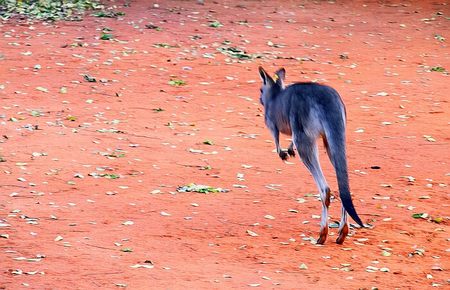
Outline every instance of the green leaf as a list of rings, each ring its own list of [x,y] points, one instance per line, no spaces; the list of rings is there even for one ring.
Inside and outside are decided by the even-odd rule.
[[[70,115],[66,117],[66,120],[71,121],[72,121],[72,122],[77,120],[77,117]]]
[[[105,178],[112,179],[119,179],[120,177],[119,175],[115,174],[107,174],[103,175]]]
[[[216,20],[215,21],[211,21],[208,26],[210,27],[217,28],[222,27],[223,25],[223,24]]]
[[[426,213],[414,213],[416,214],[412,214],[412,217],[416,219],[422,218],[426,219],[429,215]]]
[[[169,85],[176,86],[182,86],[186,85],[186,82],[184,80],[178,79],[171,79],[168,83]]]
[[[230,47],[225,46],[217,48],[217,50],[224,54],[234,58],[237,58],[241,60],[251,60],[255,58],[259,58],[259,56],[255,55],[251,55],[247,53],[243,50],[235,47]]]
[[[423,213],[416,213],[412,215],[412,217],[417,219],[420,218],[421,218],[422,214]]]
[[[179,46],[176,45],[171,45],[167,43],[155,43],[153,46],[157,48],[175,48]]]
[[[108,11],[101,11],[91,14],[96,17],[114,18],[117,18],[119,16],[124,16],[125,14],[124,12]]]
[[[114,39],[114,38],[113,34],[107,33],[103,33],[100,38],[102,40],[109,40]]]
[[[217,188],[205,185],[198,185],[194,183],[190,183],[190,184],[183,186],[177,188],[177,191],[180,192],[188,192],[207,193],[217,193],[222,192],[222,193],[230,191],[227,189]]]
[[[446,71],[445,68],[438,66],[434,67],[433,68],[432,66],[431,71],[436,72],[444,72]]]
[[[0,18],[5,20],[17,16],[21,17],[24,16],[31,18],[43,20],[61,20],[78,21],[82,19],[82,16],[85,10],[92,9],[98,9],[103,7],[98,0],[67,0],[61,1],[39,0],[23,0],[19,1],[9,0],[1,0],[0,3],[1,8],[0,11]]]

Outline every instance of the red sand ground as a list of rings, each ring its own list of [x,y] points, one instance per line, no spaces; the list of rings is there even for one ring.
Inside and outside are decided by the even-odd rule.
[[[208,1],[202,6],[193,1],[161,1],[158,8],[150,1],[131,1],[131,7],[118,6],[126,15],[114,20],[87,16],[83,22],[29,23],[13,20],[1,22],[0,63],[1,140],[0,249],[0,289],[112,289],[125,286],[131,289],[223,289],[257,287],[267,289],[416,289],[449,287],[449,134],[450,6],[438,1],[363,1],[336,3],[324,1]],[[348,110],[348,155],[354,203],[363,220],[374,228],[352,230],[344,245],[335,245],[336,228],[324,246],[313,245],[319,230],[320,205],[312,178],[297,158],[286,165],[277,157],[258,102],[259,87],[258,64],[270,71],[282,66],[287,67],[287,81],[316,80],[334,86],[342,95]],[[229,193],[178,193],[175,188],[192,182],[231,189]],[[262,58],[240,62],[217,51],[224,41]],[[336,184],[333,172],[321,146],[324,170],[336,196]],[[330,223],[340,219],[340,202],[336,199],[331,206]],[[112,29],[115,40],[99,40],[104,27]],[[167,84],[172,79],[183,79],[187,85],[177,87]],[[161,27],[162,31],[144,28],[149,22]],[[216,19],[224,25],[217,28],[207,26]],[[83,73],[97,78],[95,83],[84,80]],[[430,71],[434,67],[445,67],[445,72]],[[166,43],[174,47],[154,47],[158,43]],[[411,216],[418,213],[429,214],[417,219]],[[104,178],[103,174],[114,174],[115,179]],[[202,144],[210,139],[214,145]],[[247,229],[259,235],[250,236]],[[138,264],[148,268],[132,268]]]

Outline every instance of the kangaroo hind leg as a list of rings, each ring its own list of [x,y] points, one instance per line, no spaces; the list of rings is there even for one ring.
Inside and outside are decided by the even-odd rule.
[[[330,202],[330,190],[322,171],[319,160],[318,155],[318,149],[317,144],[315,139],[309,136],[302,132],[302,133],[293,136],[294,142],[300,157],[303,162],[312,175],[319,190],[322,204],[322,212],[320,226],[320,235],[317,241],[317,244],[322,244],[326,241],[328,233],[328,209]]]
[[[338,238],[336,239],[336,243],[339,244],[343,244],[344,241],[349,232],[349,227],[348,222],[347,213],[343,206],[342,205],[341,221],[340,221]],[[325,135],[323,135],[323,140],[324,146],[329,157],[331,161],[333,160],[331,154],[328,141],[327,140]]]
[[[339,244],[343,244],[343,243],[349,232],[349,226],[348,222],[347,213],[344,207],[342,205],[342,212],[341,219],[339,227],[338,238],[336,239],[336,243]]]

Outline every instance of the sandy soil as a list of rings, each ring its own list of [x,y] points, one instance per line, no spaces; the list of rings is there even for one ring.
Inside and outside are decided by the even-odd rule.
[[[207,1],[203,6],[194,1],[131,1],[129,8],[117,1],[117,10],[126,14],[116,19],[87,16],[83,22],[31,23],[13,20],[0,23],[0,162],[0,289],[119,289],[232,289],[239,288],[286,289],[424,289],[449,287],[449,178],[449,136],[450,5],[440,1],[338,1]],[[373,226],[366,229],[353,229],[343,246],[334,244],[337,229],[332,227],[325,246],[314,245],[318,234],[321,207],[313,180],[299,159],[283,163],[274,152],[271,137],[264,125],[262,108],[258,101],[260,81],[256,70],[261,64],[270,72],[283,66],[287,69],[287,82],[315,80],[336,87],[348,107],[348,158],[354,203],[364,222]],[[192,183],[227,188],[229,192],[203,194],[177,192],[177,187]],[[321,146],[322,165],[335,196],[337,188],[334,173]],[[244,50],[251,59],[240,60],[219,52],[232,46]],[[330,225],[341,218],[338,197],[331,204]],[[100,40],[105,27],[114,40]],[[145,28],[150,23],[161,29]]]

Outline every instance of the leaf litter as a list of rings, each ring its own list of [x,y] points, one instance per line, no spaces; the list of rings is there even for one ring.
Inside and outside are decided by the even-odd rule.
[[[177,188],[177,192],[183,193],[188,192],[194,192],[207,194],[208,193],[225,193],[230,191],[229,189],[225,189],[220,187],[213,187],[208,185],[204,185],[192,183],[185,185]]]
[[[103,99],[102,101],[103,96],[99,97],[95,96],[95,99],[96,101],[94,105],[98,105],[100,110],[104,108],[100,108],[100,107],[103,103]],[[75,121],[82,120],[84,117],[76,112],[71,112],[70,110],[70,114],[73,114],[78,119],[73,120],[75,123]],[[160,105],[165,105],[165,103],[157,103],[153,104],[153,102],[150,106],[150,108],[154,108],[156,107],[156,108]],[[281,188],[277,186],[269,185],[272,190],[280,190],[281,192]],[[389,194],[389,197],[390,195],[392,200],[399,198],[395,193]],[[239,154],[239,147],[233,144],[229,144],[232,145],[234,150]],[[110,136],[107,136],[107,138],[112,137],[110,138],[115,138],[116,136],[121,137],[126,137],[123,135],[127,134],[125,132],[121,135],[123,136],[114,135]],[[430,133],[426,132],[429,134],[435,134],[438,139],[444,140],[440,138],[439,139],[440,135],[433,131],[430,131]],[[389,97],[394,96],[395,92],[396,91],[390,90],[389,90],[389,96],[386,97]],[[76,90],[72,90],[72,87],[70,87],[70,94],[67,95],[78,93]],[[255,164],[256,168],[255,166],[252,170],[259,171],[258,165],[259,164]],[[279,47],[271,42],[272,45],[270,46],[273,48],[281,48],[283,47]],[[363,124],[360,125],[365,125],[367,126],[366,131],[372,133],[372,132],[368,130],[372,129],[368,126],[369,125]],[[402,189],[401,188],[401,186],[396,184],[395,183],[396,190]],[[285,191],[289,191],[290,190],[290,186],[286,186],[283,188],[283,192],[285,188],[287,190]],[[207,82],[211,85],[215,84],[213,83],[215,82],[211,80],[207,80]],[[112,152],[121,152],[119,151],[115,151],[114,149],[112,150],[104,150],[110,153]],[[24,121],[20,118],[16,116],[17,118],[15,119],[19,122],[23,122]],[[15,163],[15,160],[19,160],[21,159],[10,158],[9,156],[8,160],[14,160]],[[115,162],[119,162],[122,160],[109,160],[107,161]],[[33,168],[33,161],[30,161],[30,168]],[[251,178],[251,175],[249,174],[245,176],[249,179]],[[164,107],[169,111],[171,107],[170,106]],[[275,181],[270,180],[272,181],[267,181],[267,183],[272,182],[280,182],[278,181],[273,180]],[[142,23],[147,23],[148,20],[147,19],[143,19],[144,22]],[[401,173],[398,175],[403,174],[416,174],[414,173]],[[305,201],[303,200],[298,200],[299,203],[303,203]],[[227,28],[232,25],[228,25],[228,21],[227,23],[226,21],[227,25],[225,28],[229,29]],[[353,62],[353,58],[356,58],[356,53],[354,57],[353,54],[352,55],[352,60]],[[89,59],[89,58],[86,54],[85,56],[85,60]],[[280,216],[277,216],[278,219],[281,219],[282,217],[281,213]],[[140,263],[135,265],[141,265],[141,264],[145,265],[147,263]],[[259,127],[258,130],[254,130],[257,132],[255,133],[260,133]],[[104,142],[104,138],[103,140],[99,139],[98,142]],[[101,177],[109,178],[108,177],[108,175],[105,175]],[[294,61],[292,60],[286,60],[288,59],[282,61],[290,62],[288,61]],[[112,43],[104,43],[107,45],[114,44]],[[382,89],[387,90],[386,88],[378,88],[378,90]],[[73,125],[77,126],[78,124],[77,122],[74,124],[72,124],[73,127]],[[419,181],[420,176],[418,173],[417,177]],[[249,55],[251,54],[249,54],[243,50],[242,50],[244,53]],[[61,215],[61,221],[64,218],[62,214]],[[49,86],[50,91],[54,88]],[[108,133],[117,133],[117,131],[113,132],[112,131]],[[48,129],[43,126],[41,124],[41,128],[43,128]],[[27,179],[31,179],[29,177],[24,175]],[[292,212],[299,212],[296,210],[292,210]],[[384,268],[380,266],[379,271]],[[282,39],[278,40],[281,44]],[[68,94],[66,89],[64,93]],[[157,187],[156,186],[154,183],[153,188]],[[266,219],[272,219],[267,216]],[[96,85],[94,84],[85,84],[88,85]],[[35,86],[32,86],[31,89],[35,88]],[[41,149],[35,149],[34,150],[38,151]],[[220,29],[222,30],[217,30],[215,31],[220,31],[225,29]],[[42,63],[44,66],[42,67],[46,68],[46,66]],[[415,181],[410,181],[408,182],[412,183]],[[204,36],[204,40],[205,39],[208,37]],[[243,59],[245,60],[246,59],[246,55]],[[192,64],[193,67],[195,67],[195,64]],[[125,89],[123,93],[125,96]],[[45,95],[51,95],[51,93],[47,94]],[[427,140],[427,141],[432,142],[434,141]],[[114,157],[117,157],[119,155],[115,155]],[[267,190],[264,188],[262,188],[262,190]],[[199,128],[201,128],[200,125],[202,124],[199,124]],[[162,7],[165,4],[161,4]],[[264,43],[266,43],[266,40],[264,40]],[[33,55],[36,55],[35,51]],[[92,73],[95,73],[95,71],[92,71]],[[434,74],[437,76],[440,74]],[[388,128],[395,127],[393,126],[392,126]],[[248,162],[253,162],[251,161],[245,161]],[[98,38],[98,33],[97,35],[97,40]],[[41,67],[39,70],[40,70],[43,68]],[[373,140],[371,140],[374,142],[377,142]],[[164,84],[167,86],[167,83]],[[64,123],[67,125],[67,122]],[[112,155],[109,157],[113,157],[113,156]],[[275,23],[273,26],[275,27]],[[237,66],[236,69],[237,70],[238,70]],[[303,70],[301,73],[303,74]],[[116,178],[112,178],[110,179],[114,179]],[[416,184],[418,183],[420,182],[416,182]],[[200,193],[204,193],[206,192],[202,192]],[[435,196],[434,194],[431,196]],[[240,58],[238,57],[237,57],[238,59]],[[100,83],[100,81],[97,82]],[[236,111],[235,111],[236,113],[238,112]],[[178,129],[178,128],[179,127],[175,128]],[[52,157],[54,156],[52,155],[51,155]],[[216,167],[219,168],[219,166]],[[170,207],[169,210],[171,210]],[[60,214],[57,215],[60,216]],[[407,215],[410,216],[410,214]],[[45,94],[40,94],[43,95]],[[87,103],[90,104],[92,103]],[[250,102],[249,105],[250,107]],[[110,109],[105,109],[108,110]],[[68,120],[71,121],[72,121],[72,120]],[[365,134],[360,134],[363,135]],[[417,135],[420,136],[422,135]],[[364,266],[363,269],[364,271]],[[246,20],[245,22],[247,22]],[[162,21],[161,23],[163,23]],[[204,82],[206,83],[206,81]],[[58,87],[60,87],[59,85]],[[114,95],[113,93],[112,95]],[[67,97],[69,97],[68,95]],[[106,96],[105,98],[107,98]],[[150,110],[151,113],[151,109]],[[44,117],[46,117],[45,115]],[[127,119],[126,121],[128,121]],[[104,135],[106,135],[105,133]],[[95,144],[97,144],[96,142]],[[207,143],[206,145],[208,145]],[[31,150],[30,152],[32,152]],[[119,154],[121,153],[117,153]],[[197,154],[196,156],[198,156]],[[48,159],[50,159],[49,157]],[[126,161],[128,161],[127,159]],[[257,172],[259,173],[261,172]],[[281,173],[280,171],[279,173]],[[262,174],[261,176],[263,176]],[[280,180],[282,180],[281,178]],[[395,182],[394,180],[393,182]],[[187,190],[186,192],[188,192]],[[209,193],[208,191],[207,193]],[[386,200],[388,200],[387,198]],[[243,232],[242,234],[244,234]],[[362,256],[364,256],[363,254]],[[311,263],[313,263],[312,261]],[[152,20],[153,22],[153,19]],[[168,26],[169,28],[169,25]],[[200,32],[199,33],[200,35]],[[336,57],[336,54],[335,55]],[[166,80],[167,82],[167,79]],[[375,91],[376,93],[376,90]],[[109,99],[108,100],[109,102]],[[69,114],[69,111],[68,112]],[[69,125],[70,127],[70,124]],[[144,145],[145,147],[145,144]],[[245,170],[245,167],[244,168]],[[78,181],[77,182],[78,184]],[[195,190],[194,191],[195,193]],[[375,234],[376,236],[376,233]],[[309,266],[309,263],[308,264]]]

